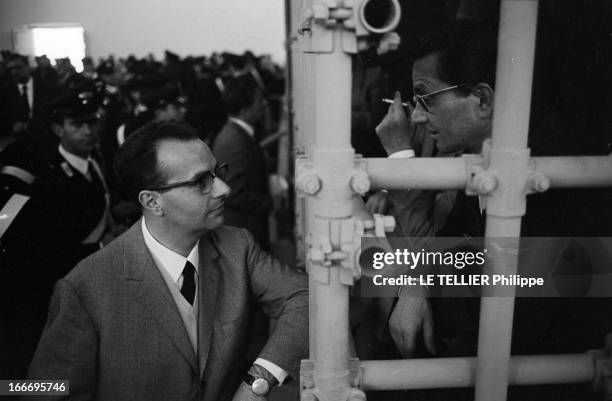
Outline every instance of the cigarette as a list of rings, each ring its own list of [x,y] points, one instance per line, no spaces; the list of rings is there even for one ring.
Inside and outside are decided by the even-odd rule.
[[[392,104],[394,103],[394,99],[384,98],[382,100],[383,103]],[[409,103],[407,102],[401,102],[402,106],[407,107],[408,107]]]

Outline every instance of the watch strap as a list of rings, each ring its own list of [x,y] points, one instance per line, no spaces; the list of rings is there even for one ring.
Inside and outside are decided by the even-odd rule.
[[[270,372],[262,366],[254,363],[248,371],[249,374],[257,378],[264,378],[271,386],[275,386],[280,383],[277,378]]]

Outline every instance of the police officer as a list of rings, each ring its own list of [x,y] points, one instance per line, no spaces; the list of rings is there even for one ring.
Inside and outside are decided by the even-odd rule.
[[[1,208],[5,218],[0,220],[0,262],[3,286],[2,291],[2,326],[0,343],[8,347],[1,362],[0,377],[23,377],[44,323],[49,299],[55,282],[69,271],[78,261],[101,247],[101,240],[110,227],[111,220],[109,213],[110,197],[100,163],[93,157],[97,152],[99,123],[98,112],[100,104],[93,90],[81,87],[65,93],[47,106],[52,117],[51,125],[56,141],[33,160],[28,157],[33,155],[27,143],[19,142],[5,150],[0,157]]]
[[[132,91],[132,93],[139,93],[137,97],[139,102],[135,109],[134,116],[128,120],[117,129],[117,144],[121,145],[129,135],[138,129],[151,122],[178,121],[184,121],[187,111],[187,100],[185,96],[181,95],[180,91],[171,84],[161,81],[156,81],[150,78],[139,83],[141,90],[137,92]]]

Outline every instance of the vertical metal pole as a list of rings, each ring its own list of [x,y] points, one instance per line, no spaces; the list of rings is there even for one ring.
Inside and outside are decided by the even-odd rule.
[[[322,181],[321,190],[311,201],[311,212],[318,221],[329,222],[330,226],[314,224],[309,227],[309,234],[316,238],[329,235],[333,247],[340,245],[333,243],[335,235],[333,227],[334,221],[351,217],[351,201],[352,191],[348,185],[347,172],[351,172],[354,166],[354,152],[350,145],[351,81],[351,57],[341,49],[341,31],[334,31],[334,51],[330,53],[321,53],[314,55],[312,80],[309,84],[314,85],[313,99],[314,111],[313,128],[314,132],[313,157],[313,164]],[[311,313],[311,333],[314,337],[311,353],[315,362],[314,367],[314,379],[319,392],[319,401],[337,401],[343,398],[349,386],[348,364],[349,354],[349,334],[348,311],[349,286],[341,281],[342,267],[335,262],[331,267],[313,263],[309,265],[310,293],[312,299],[311,306],[316,305]]]
[[[521,176],[514,181],[506,167],[517,161],[512,158],[521,159],[520,168],[527,172],[528,154],[525,150],[527,143],[537,20],[538,0],[503,0],[501,4],[495,104],[490,170],[498,173],[500,185],[500,196],[492,196],[487,202],[486,238],[508,237],[519,238],[525,199],[524,186],[520,184]],[[481,300],[478,357],[475,396],[476,401],[506,400],[514,307],[514,298],[495,297],[495,290]],[[489,249],[494,274],[513,274],[517,271],[518,255],[517,249],[509,249],[505,252],[493,252]]]
[[[306,71],[305,66],[307,54],[302,51],[298,34],[299,24],[301,23],[300,2],[285,0],[286,11],[290,16],[290,28],[287,37],[289,49],[291,56],[291,64],[287,66],[291,69],[291,106],[289,110],[290,115],[291,153],[294,157],[306,154],[305,132],[306,110],[305,106],[306,76]],[[295,226],[296,254],[296,265],[300,268],[305,268],[305,261],[306,209],[306,205],[307,199],[295,196]]]
[[[537,23],[538,0],[503,0],[500,9],[500,23],[498,43],[498,51],[495,108],[496,112],[493,123],[493,147],[504,149],[526,149],[530,111]]]

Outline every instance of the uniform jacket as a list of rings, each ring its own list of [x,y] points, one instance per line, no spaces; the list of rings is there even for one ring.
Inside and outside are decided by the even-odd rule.
[[[13,222],[3,237],[0,245],[4,250],[7,269],[19,269],[30,260],[34,266],[44,262],[45,275],[49,275],[49,287],[85,256],[80,253],[80,246],[82,242],[98,224],[104,213],[106,202],[104,186],[96,174],[91,182],[69,164],[56,148],[42,158],[34,173],[35,179],[30,190],[30,198]],[[31,252],[32,248],[38,251]]]
[[[229,121],[215,139],[213,146],[213,152],[218,162],[229,163],[228,173],[225,181],[231,189],[231,193],[225,203],[225,224],[234,226],[247,228],[261,245],[267,246],[268,240],[268,213],[271,207],[271,200],[268,189],[267,176],[265,161],[258,143],[244,129],[233,122]]]
[[[17,210],[14,219],[4,234],[0,236],[0,321],[3,326],[0,331],[12,339],[3,338],[0,345],[14,352],[14,356],[0,359],[0,371],[14,372],[5,377],[25,377],[27,366],[32,357],[46,318],[49,301],[55,282],[67,273],[81,259],[95,250],[93,245],[88,248],[81,246],[82,242],[96,226],[103,216],[106,201],[102,181],[90,182],[61,156],[56,145],[49,154],[37,154],[29,148],[21,148],[21,142],[13,142],[0,156],[0,164],[22,171],[34,178],[31,185],[6,171],[0,174],[0,209],[12,199],[28,197],[26,203]]]
[[[223,226],[203,236],[200,241],[198,344],[200,355],[195,354],[174,301],[163,278],[145,245],[139,220],[130,230],[103,249],[83,261],[66,277],[57,283],[51,304],[48,321],[29,372],[31,378],[65,378],[70,380],[71,399],[124,400],[193,400],[216,401],[231,398],[242,376],[237,366],[249,339],[248,324],[254,300],[261,304],[265,313],[278,320],[260,356],[287,370],[294,377],[298,377],[299,361],[307,355],[307,286],[305,276],[282,266],[259,248],[245,230]]]

